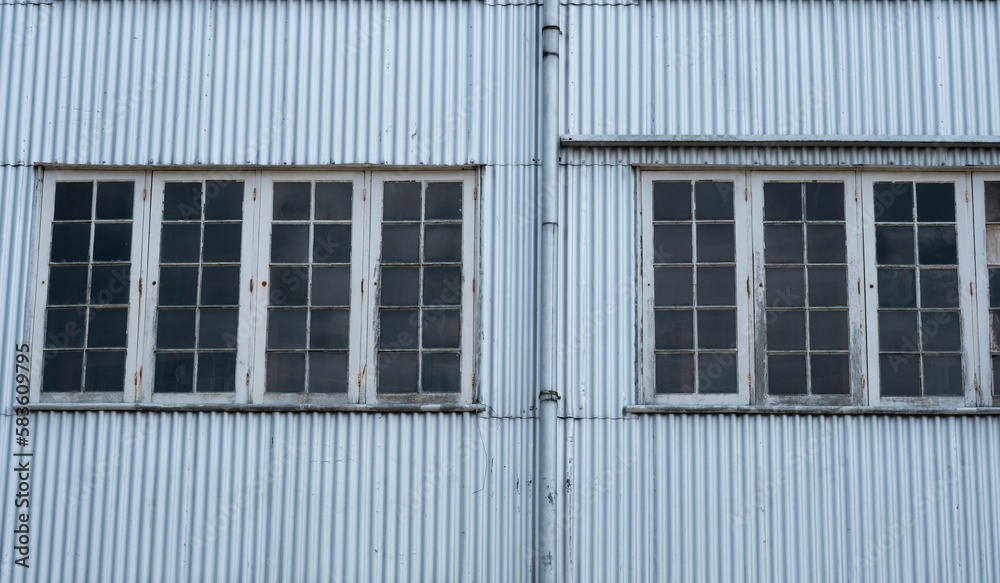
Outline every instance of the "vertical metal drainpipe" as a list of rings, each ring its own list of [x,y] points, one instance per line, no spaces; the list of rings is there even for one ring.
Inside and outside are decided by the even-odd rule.
[[[541,30],[542,51],[539,106],[541,119],[539,140],[541,163],[537,200],[541,228],[539,246],[538,272],[540,295],[537,318],[539,350],[539,400],[536,444],[538,475],[536,486],[535,576],[538,583],[552,583],[556,581],[557,523],[557,504],[558,482],[556,427],[559,393],[556,386],[556,362],[557,352],[555,340],[558,236],[557,205],[559,190],[559,143],[558,124],[559,96],[558,77],[560,30],[559,25],[559,0],[544,0],[542,7]]]

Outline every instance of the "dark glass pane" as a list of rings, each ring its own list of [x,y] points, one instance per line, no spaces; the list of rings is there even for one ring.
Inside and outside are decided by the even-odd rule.
[[[77,351],[44,351],[44,363],[42,392],[71,392],[81,390],[83,370],[83,352]]]
[[[201,219],[201,183],[165,183],[164,188],[163,220],[168,221],[174,220],[187,221],[196,221]]]
[[[697,314],[698,330],[698,348],[721,349],[736,348],[736,314],[734,310],[717,311],[713,310],[699,310]]]
[[[51,255],[51,263],[76,262],[81,263],[90,261],[90,242],[91,224],[54,224],[52,228]]]
[[[395,350],[417,348],[418,344],[418,325],[420,316],[418,310],[381,310],[379,314],[380,325],[379,336],[379,349]]]
[[[426,225],[424,233],[425,239],[424,260],[428,262],[462,262],[462,225]]]
[[[211,393],[234,392],[236,379],[236,352],[220,352],[216,353],[198,353],[197,389],[198,393]]]
[[[350,314],[348,310],[312,310],[311,315],[309,348],[316,350],[325,350],[348,349],[350,344]]]
[[[311,352],[309,356],[309,393],[346,393],[348,388],[348,352]]]
[[[382,306],[417,305],[419,301],[419,267],[381,267],[382,278],[379,284],[379,301]]]
[[[1000,352],[1000,311],[996,310],[992,310],[989,312],[990,341],[991,351],[994,353]]]
[[[963,395],[961,356],[925,356],[923,363],[924,385],[924,394],[928,396],[959,396]]]
[[[653,221],[692,220],[691,197],[691,182],[653,182]]]
[[[913,188],[911,183],[905,182],[898,183],[878,182],[873,185],[874,195],[874,218],[880,222],[910,222],[914,221],[913,212]]]
[[[693,296],[693,290],[692,267],[654,267],[654,305],[659,306],[684,306],[692,304]]]
[[[800,183],[764,183],[764,221],[796,221],[801,220],[802,216],[801,200],[802,196]]]
[[[242,225],[238,223],[208,224],[204,224],[204,242],[203,261],[211,263],[240,263]]]
[[[909,227],[876,226],[876,259],[878,264],[892,264],[909,265],[914,264],[913,230]]]
[[[161,253],[160,262],[165,264],[172,263],[198,263],[200,258],[201,228],[200,224],[164,224],[162,228],[160,245]]]
[[[421,207],[420,192],[421,186],[419,182],[385,182],[384,187],[383,214],[383,220],[389,221],[400,220],[411,220],[416,221],[421,219]]]
[[[730,306],[735,305],[735,269],[731,267],[699,267],[697,271],[697,286],[698,304],[702,306]]]
[[[352,202],[353,184],[348,182],[317,182],[315,186],[315,220],[352,220]]]
[[[422,355],[421,380],[422,391],[426,393],[456,393],[461,391],[460,366],[460,353],[426,353]]]
[[[426,190],[426,199],[425,220],[462,220],[462,183],[456,182],[454,183],[428,183]]]
[[[129,261],[131,257],[131,237],[132,233],[131,224],[111,223],[113,224],[95,224],[93,260],[97,262],[114,262]]]
[[[694,348],[693,335],[693,311],[656,310],[655,315],[655,349],[690,349]]]
[[[733,219],[734,186],[732,182],[699,181],[695,183],[695,217],[699,220],[729,220]]]
[[[416,224],[407,224],[403,225],[382,225],[382,263],[419,263],[420,241],[420,226]]]
[[[88,275],[88,267],[84,265],[73,265],[71,266],[52,266],[50,270],[48,300],[48,305],[72,305],[83,304],[87,303]],[[97,274],[95,269],[95,280]]]
[[[128,308],[90,308],[89,313],[90,322],[89,322],[87,346],[95,348],[126,348],[127,324]]]
[[[916,307],[915,269],[878,269],[878,286],[879,306],[885,308],[895,308]]]
[[[920,271],[921,307],[959,307],[959,293],[957,269],[925,269]]]
[[[55,188],[55,197],[53,215],[53,221],[91,220],[93,186],[92,182],[57,182]]]
[[[993,396],[1000,396],[1000,356],[994,356],[991,358],[992,366],[993,392]]]
[[[803,269],[798,267],[792,268],[774,268],[768,267],[765,274],[766,280],[765,292],[766,296],[766,305],[774,307],[795,307],[804,305],[805,294],[803,278]]]
[[[1000,222],[1000,182],[985,182],[985,201],[986,221],[992,223],[996,223]]]
[[[989,268],[989,291],[990,301],[989,303],[990,307],[1000,307],[1000,268]]]
[[[270,274],[270,306],[303,306],[307,304],[308,300],[309,283],[307,266],[283,266],[279,267],[271,267]]]
[[[842,267],[808,267],[809,302],[811,306],[847,306],[847,286],[846,269]]]
[[[195,335],[196,309],[172,309],[168,310],[160,309],[157,313],[157,349],[190,349],[195,347]]]
[[[189,393],[194,391],[193,377],[194,373],[194,353],[157,353],[156,358],[154,381],[154,392]]]
[[[200,310],[198,348],[213,349],[224,348],[233,349],[237,348],[238,314],[238,309],[204,309]]]
[[[950,183],[918,183],[916,187],[917,209],[917,220],[921,222],[955,222],[955,207],[954,184]]]
[[[288,220],[310,220],[310,193],[311,185],[307,182],[274,182],[273,220],[279,221]]]
[[[86,376],[84,390],[90,392],[121,392],[124,388],[125,365],[126,355],[125,351],[87,352],[86,357]]]
[[[691,225],[655,225],[654,230],[653,245],[654,263],[690,263],[692,259]]]
[[[844,225],[807,225],[808,262],[812,263],[846,263],[846,243]]]
[[[196,305],[197,299],[198,267],[161,267],[158,302],[160,306],[189,305]]]
[[[806,201],[806,219],[810,221],[839,221],[844,220],[844,183],[807,183],[805,187]]]
[[[312,306],[346,306],[350,304],[350,267],[313,267]]]
[[[883,352],[919,352],[918,316],[917,312],[879,312],[879,350]]]
[[[95,304],[127,305],[129,301],[130,265],[107,265],[105,266],[94,266],[92,270],[91,293],[90,301]]]
[[[697,244],[697,262],[735,262],[734,226],[730,224],[724,225],[698,225],[696,230]]]
[[[86,308],[48,308],[46,312],[46,325],[45,348],[79,348],[84,346],[84,342],[86,330]]]
[[[849,394],[850,390],[849,383],[849,359],[847,354],[839,355],[810,355],[811,367],[810,373],[812,394]]]
[[[305,363],[306,357],[305,353],[276,353],[268,352],[266,366],[266,388],[267,392],[290,393],[305,392]]]
[[[918,244],[920,264],[924,265],[941,264],[957,264],[957,254],[956,231],[954,227],[939,227],[933,226],[929,227],[921,226],[918,230]]]
[[[318,224],[314,226],[314,235],[313,258],[314,263],[339,263],[346,264],[351,262],[351,225],[345,224],[328,225]]]
[[[767,320],[767,350],[804,350],[806,346],[805,334],[806,320],[805,311],[780,311],[768,310],[766,314]]]
[[[219,267],[202,267],[201,305],[239,305],[240,270],[239,266],[223,266]]]
[[[422,344],[424,348],[461,348],[461,325],[460,310],[454,309],[452,310],[425,310],[421,313],[423,318],[422,327]]]
[[[767,264],[794,263],[803,263],[803,236],[802,227],[798,225],[765,225],[765,260]]]
[[[695,366],[693,354],[656,354],[655,389],[657,394],[666,394],[675,393],[689,394],[694,393]]]
[[[134,194],[134,182],[99,182],[97,186],[96,219],[101,220],[130,220],[133,216]],[[88,356],[88,364],[90,361]]]
[[[267,349],[306,349],[306,332],[307,310],[277,310],[273,309],[269,311],[267,337]]]
[[[920,392],[919,365],[919,355],[880,355],[880,382],[882,396],[888,397],[903,396],[919,396]]]
[[[462,278],[461,267],[430,267],[424,268],[423,285],[423,304],[428,306],[445,305],[460,305],[462,300]]]
[[[244,187],[243,183],[238,181],[207,181],[206,187],[205,220],[242,220],[243,197]]]
[[[923,349],[927,351],[961,351],[961,320],[959,312],[936,312],[926,311],[921,313]]]
[[[809,327],[810,349],[815,350],[845,350],[849,348],[849,334],[848,313],[844,311],[810,311],[809,316]]]
[[[806,374],[806,355],[768,355],[768,392],[777,395],[807,394]]]
[[[378,364],[378,392],[383,393],[417,393],[419,352],[380,352]]]
[[[309,254],[309,227],[305,225],[272,225],[271,232],[271,263],[307,263]]]
[[[738,368],[735,354],[729,353],[701,353],[698,357],[698,378],[699,392],[712,394],[737,393],[737,376]]]

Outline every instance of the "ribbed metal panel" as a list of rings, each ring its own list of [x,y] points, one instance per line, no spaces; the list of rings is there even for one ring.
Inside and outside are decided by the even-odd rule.
[[[8,357],[0,361],[0,370],[9,388],[0,391],[0,406],[5,415],[14,401],[14,386],[9,384],[15,377],[13,355],[15,346],[27,341],[25,325],[27,312],[32,303],[29,299],[33,290],[28,284],[36,236],[33,221],[36,171],[30,167],[0,166],[0,241],[0,287],[6,295],[5,307],[0,310],[0,344]]]
[[[1000,7],[996,2],[956,1],[917,2],[782,0],[720,2],[713,0],[643,1],[632,7],[573,6],[566,9],[567,55],[563,130],[571,134],[846,135],[997,135],[1000,126]]]

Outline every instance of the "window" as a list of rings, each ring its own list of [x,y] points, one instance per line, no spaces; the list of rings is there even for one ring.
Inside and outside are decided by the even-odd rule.
[[[1000,242],[1000,181],[980,178],[970,194],[971,174],[936,172],[721,172],[643,172],[641,176],[642,287],[640,380],[645,401],[654,404],[957,406],[990,404],[994,358],[1000,363],[1000,346],[992,327],[977,338],[978,322],[1000,321],[1000,283],[1000,251],[992,236]],[[973,202],[985,208],[982,225],[972,226]],[[983,249],[975,250],[973,232],[985,233]],[[978,281],[982,298],[975,302],[977,263],[983,265]],[[989,374],[989,390],[980,390],[983,369]],[[987,346],[980,358],[978,343]]]
[[[156,172],[140,173],[92,172],[47,172],[42,197],[43,246],[38,259],[38,296],[33,335],[44,351],[40,382],[34,382],[34,402],[246,403],[277,404],[421,403],[465,403],[473,401],[475,317],[474,302],[476,199],[474,175],[468,172]]]

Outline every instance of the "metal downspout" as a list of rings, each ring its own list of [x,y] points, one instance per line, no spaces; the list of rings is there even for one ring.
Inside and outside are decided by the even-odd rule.
[[[560,31],[559,24],[559,0],[544,0],[542,7],[541,32],[542,53],[540,83],[540,132],[539,139],[541,162],[537,200],[541,228],[539,246],[538,272],[540,295],[537,318],[539,350],[539,421],[536,446],[538,471],[536,498],[535,568],[536,580],[541,583],[556,582],[557,522],[557,499],[559,480],[557,461],[556,425],[559,394],[556,385],[556,343],[555,332],[557,301],[557,261],[558,227],[557,219],[559,152],[560,143],[558,127],[559,94],[558,77]]]

